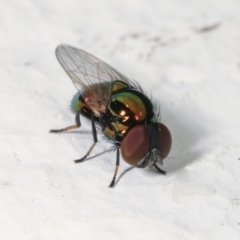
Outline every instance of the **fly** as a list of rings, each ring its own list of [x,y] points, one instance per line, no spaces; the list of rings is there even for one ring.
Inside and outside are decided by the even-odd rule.
[[[50,130],[51,133],[58,133],[67,131],[81,127],[80,116],[84,116],[91,121],[93,139],[93,143],[83,157],[74,161],[77,163],[84,161],[90,154],[98,141],[96,128],[96,124],[100,127],[105,137],[113,143],[116,149],[116,164],[113,179],[108,187],[114,187],[120,161],[120,151],[123,159],[128,163],[139,168],[143,168],[148,166],[156,168],[160,173],[165,174],[165,172],[158,166],[163,164],[163,159],[169,154],[171,147],[171,136],[170,132],[166,126],[160,122],[160,112],[157,104],[152,101],[137,82],[129,79],[113,68],[98,58],[82,50],[66,45],[59,45],[56,50],[56,56],[61,65],[71,79],[78,90],[71,102],[71,109],[75,114],[75,124],[62,129],[54,130]]]

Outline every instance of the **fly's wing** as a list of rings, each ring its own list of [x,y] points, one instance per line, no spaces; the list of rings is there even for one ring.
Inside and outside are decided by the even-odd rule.
[[[82,95],[85,101],[92,110],[96,116],[100,115],[101,113],[106,111],[106,109],[111,93],[111,83],[116,80],[120,80],[125,82],[131,85],[132,81],[127,78],[116,70],[101,60],[94,56],[82,50],[66,45],[59,45],[56,50],[56,55],[58,60],[63,68],[72,80],[74,84],[78,90],[82,90],[83,94]]]

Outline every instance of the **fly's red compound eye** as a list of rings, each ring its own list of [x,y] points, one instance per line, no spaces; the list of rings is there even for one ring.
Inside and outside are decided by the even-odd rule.
[[[132,165],[136,165],[139,161],[145,157],[148,152],[149,148],[149,139],[146,127],[143,125],[138,125],[131,129],[127,134],[122,141],[121,146],[121,153],[122,157],[128,164]]]
[[[163,159],[167,157],[171,149],[172,143],[172,139],[171,134],[169,130],[164,124],[160,123],[159,122],[159,127],[161,131],[160,134],[161,134],[160,137],[160,151],[161,155],[163,158]]]
[[[131,165],[135,165],[146,156],[149,150],[149,137],[146,126],[144,125],[138,125],[130,130],[127,134],[122,141],[121,146],[121,153],[122,157],[127,163]],[[172,143],[171,134],[169,130],[164,124],[160,123],[158,125],[161,131],[160,132],[160,152],[163,159],[166,158],[170,151]]]

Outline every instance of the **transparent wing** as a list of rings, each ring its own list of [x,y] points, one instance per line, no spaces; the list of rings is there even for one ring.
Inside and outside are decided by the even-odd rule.
[[[56,50],[56,56],[61,65],[66,72],[72,80],[74,84],[78,90],[83,90],[85,94],[90,99],[88,104],[94,112],[104,111],[109,99],[111,92],[111,84],[113,81],[120,80],[125,82],[134,87],[141,88],[136,82],[132,81],[104,62],[96,57],[82,50],[66,45],[59,45]]]

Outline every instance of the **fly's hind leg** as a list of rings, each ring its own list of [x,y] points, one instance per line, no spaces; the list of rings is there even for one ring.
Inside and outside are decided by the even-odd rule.
[[[69,126],[65,128],[59,129],[53,129],[48,132],[52,133],[59,133],[68,131],[74,129],[79,128],[81,126],[80,117],[80,113],[77,113],[75,119],[76,124],[74,125]]]
[[[97,133],[95,123],[95,121],[94,114],[91,119],[92,127],[93,139],[94,141],[92,145],[89,149],[85,156],[80,159],[74,160],[75,163],[79,163],[85,160],[86,160],[86,159],[89,155],[97,143],[98,141],[97,137]]]

